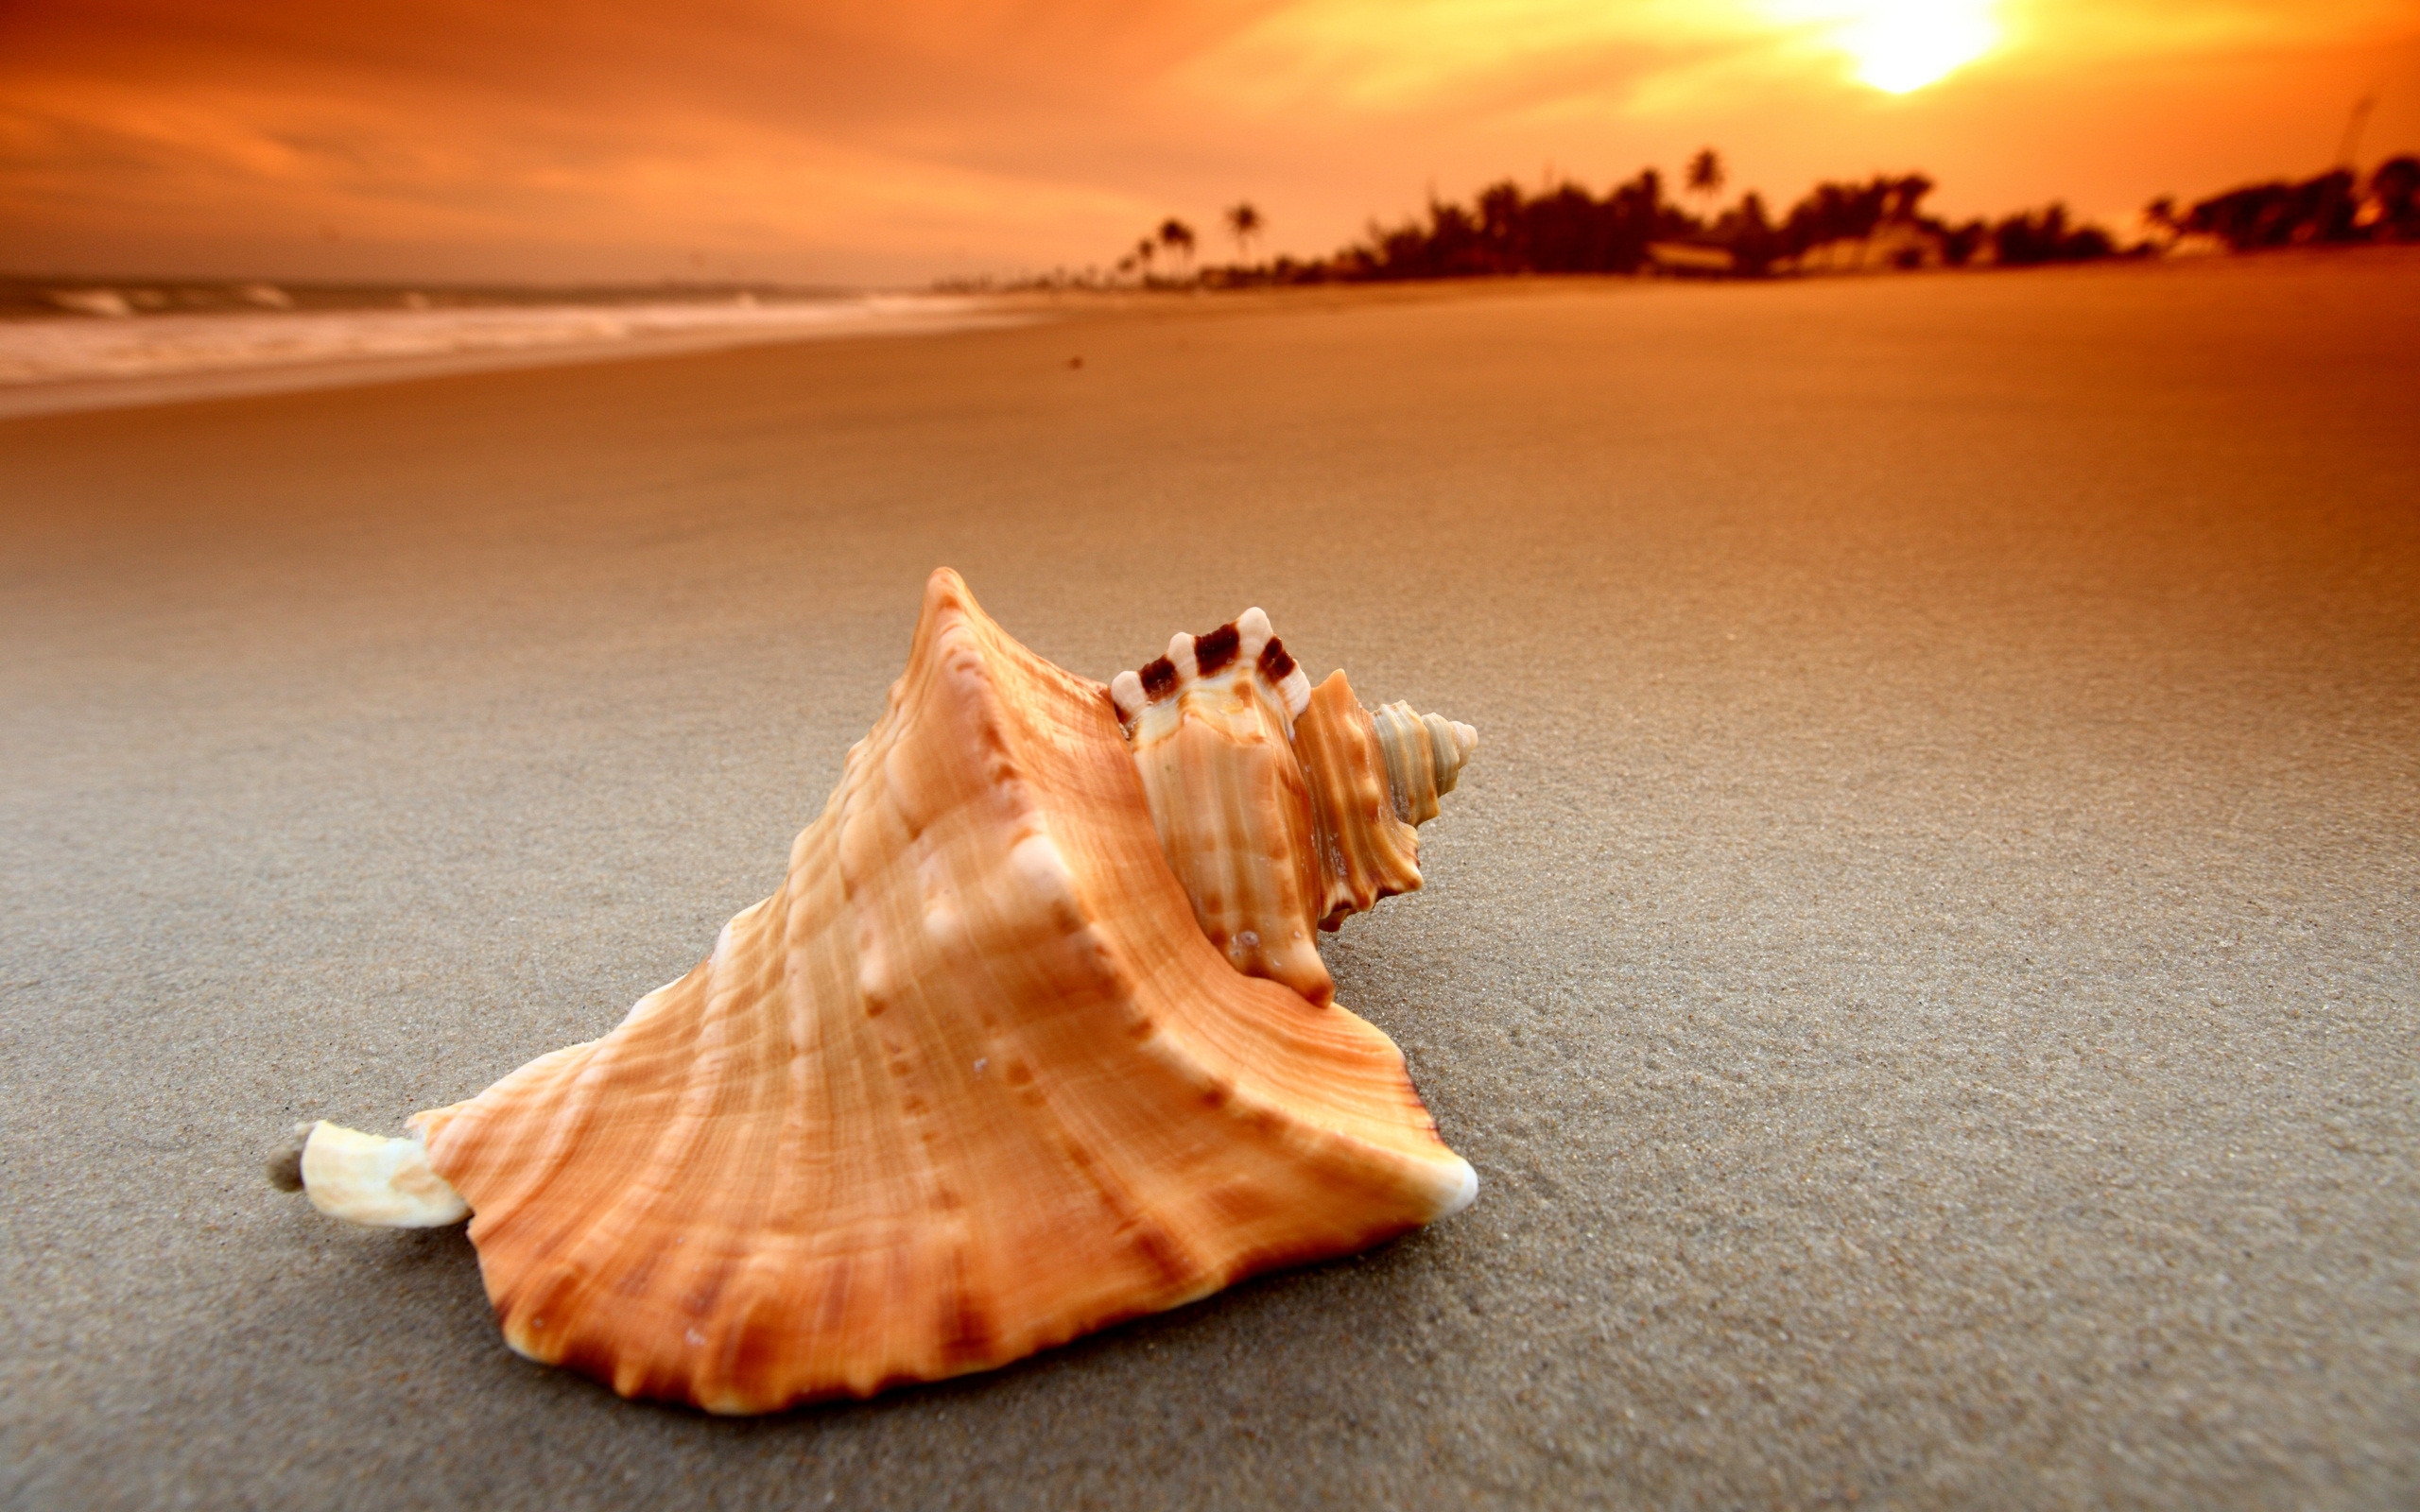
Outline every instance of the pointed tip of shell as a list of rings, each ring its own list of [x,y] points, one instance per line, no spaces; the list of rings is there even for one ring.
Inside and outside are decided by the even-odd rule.
[[[448,1226],[469,1217],[469,1208],[459,1194],[429,1166],[424,1142],[417,1129],[398,1139],[369,1134],[322,1120],[310,1126],[299,1151],[296,1172],[302,1189],[316,1210],[327,1215],[371,1228],[428,1228]]]
[[[1197,644],[1202,638],[1180,631],[1171,638],[1165,655],[1173,667],[1180,682],[1190,681],[1201,676],[1200,659],[1197,654]]]
[[[1468,1161],[1457,1157],[1447,1169],[1453,1177],[1431,1221],[1446,1218],[1462,1211],[1472,1204],[1479,1191],[1479,1178]]]
[[[1118,672],[1110,683],[1111,695],[1122,722],[1131,724],[1138,717],[1149,700],[1139,675],[1133,669]]]
[[[954,606],[962,607],[974,605],[973,595],[961,575],[952,568],[942,565],[927,576],[919,624],[930,622],[940,610]]]
[[[1307,706],[1311,686],[1306,675],[1286,651],[1266,612],[1256,606],[1248,609],[1228,627],[1237,634],[1239,659],[1257,667],[1284,704],[1289,719],[1300,718]]]
[[[1437,816],[1439,797],[1452,792],[1478,739],[1476,728],[1434,714],[1421,715],[1408,702],[1398,700],[1372,710],[1373,723],[1384,753],[1389,784],[1400,819],[1417,826]]]
[[[1427,733],[1432,773],[1436,792],[1441,795],[1454,791],[1461,771],[1478,744],[1478,732],[1474,727],[1432,713],[1418,717]]]

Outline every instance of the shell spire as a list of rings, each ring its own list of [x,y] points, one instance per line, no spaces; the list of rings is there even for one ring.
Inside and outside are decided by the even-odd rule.
[[[1165,657],[1113,679],[1112,696],[1131,743],[1166,857],[1192,902],[1200,926],[1239,971],[1283,983],[1319,1005],[1333,1001],[1334,982],[1317,954],[1315,936],[1383,898],[1421,887],[1416,826],[1437,816],[1439,795],[1451,792],[1478,738],[1474,728],[1396,703],[1365,710],[1340,670],[1315,688],[1273,634],[1265,611],[1256,607],[1204,636],[1177,635]]]
[[[317,1166],[340,1173],[359,1211],[437,1212],[458,1197],[506,1340],[519,1354],[593,1374],[617,1391],[742,1414],[992,1367],[1122,1318],[1182,1304],[1260,1270],[1351,1252],[1460,1209],[1477,1191],[1471,1167],[1442,1143],[1392,1041],[1359,1018],[1231,969],[1194,922],[1194,904],[1169,867],[1109,689],[1054,667],[1009,639],[945,569],[930,579],[908,667],[819,819],[796,839],[782,887],[729,922],[704,963],[645,998],[605,1037],[543,1056],[470,1100],[419,1114],[391,1150],[326,1125],[275,1169],[308,1185]],[[1233,715],[1234,728],[1283,730],[1287,669],[1270,709]],[[1220,647],[1189,646],[1197,684]]]
[[[1434,714],[1419,715],[1409,703],[1398,701],[1381,706],[1373,715],[1374,727],[1384,757],[1391,798],[1398,819],[1416,827],[1439,814],[1438,798],[1454,790],[1461,769],[1477,745],[1476,728]]]

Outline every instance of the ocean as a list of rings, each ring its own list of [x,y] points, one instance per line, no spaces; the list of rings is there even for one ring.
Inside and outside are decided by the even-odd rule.
[[[562,300],[439,297],[403,291],[380,301],[306,302],[271,284],[233,286],[242,303],[201,308],[167,303],[154,291],[65,284],[51,292],[50,314],[0,319],[0,386],[41,386],[371,361],[554,352],[640,344],[710,345],[984,322],[983,301],[964,297],[892,294],[786,297],[741,292],[712,297],[669,297],[624,291],[594,291]]]

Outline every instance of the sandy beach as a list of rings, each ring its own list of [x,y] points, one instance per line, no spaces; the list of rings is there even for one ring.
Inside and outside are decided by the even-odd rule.
[[[792,344],[0,421],[0,1503],[13,1507],[2412,1506],[2420,1471],[2420,254],[2389,252],[1733,286],[1579,281],[1128,302],[1007,329]],[[1349,923],[1326,949],[1342,1001],[1402,1043],[1443,1136],[1482,1176],[1470,1211],[1371,1254],[1249,1284],[985,1376],[743,1422],[632,1402],[506,1351],[463,1234],[346,1230],[263,1181],[263,1152],[298,1117],[382,1130],[613,1023],[770,887],[903,663],[925,575],[947,563],[1026,644],[1099,679],[1259,604],[1310,671],[1478,725],[1484,743],[1422,848],[1428,888]]]

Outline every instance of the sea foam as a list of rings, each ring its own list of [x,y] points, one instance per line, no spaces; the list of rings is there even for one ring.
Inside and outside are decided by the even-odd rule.
[[[110,290],[93,290],[77,306],[84,315],[0,322],[0,385],[24,386],[388,359],[564,350],[634,344],[712,345],[898,329],[947,329],[986,322],[980,301],[936,296],[883,295],[823,301],[756,301],[746,296],[731,301],[396,308],[367,310],[137,315]]]

